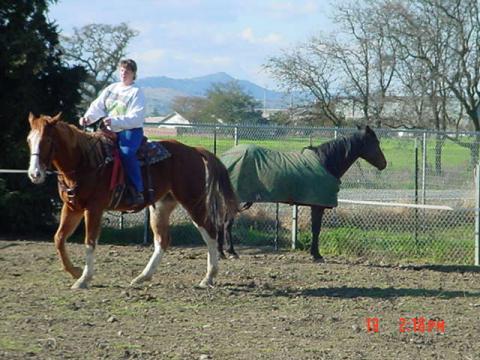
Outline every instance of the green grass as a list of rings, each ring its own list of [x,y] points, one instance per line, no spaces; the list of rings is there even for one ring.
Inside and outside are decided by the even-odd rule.
[[[380,259],[391,262],[415,262],[453,264],[473,264],[474,245],[471,225],[463,225],[435,228],[430,228],[424,232],[419,229],[416,237],[411,227],[401,231],[396,225],[394,230],[387,230],[381,225],[375,228],[363,228],[359,226],[351,225],[332,228],[323,227],[320,235],[321,253],[327,255]],[[247,246],[273,246],[274,236],[273,226],[270,219],[240,218],[234,227],[233,234],[235,243]],[[129,245],[143,243],[143,226],[136,226],[122,230],[105,227],[101,237],[101,244]],[[170,226],[171,246],[203,246],[204,243],[198,230],[190,222],[186,222]],[[299,230],[297,249],[308,250],[310,246],[311,236],[310,229]],[[283,229],[279,229],[279,247],[290,248],[290,231]],[[153,240],[150,235],[149,244]]]
[[[115,228],[107,226],[103,226],[99,241],[101,245],[102,244],[121,245],[143,244],[144,225],[138,225],[140,226],[126,227],[122,230]],[[69,240],[69,242],[76,243],[83,243],[84,239],[84,228],[82,223]]]
[[[469,236],[471,229],[467,226],[459,226],[440,230],[431,230],[427,233],[418,233],[416,238],[412,231],[366,230],[355,227],[342,227],[322,230],[320,242],[321,246],[320,250],[322,254],[339,255],[350,257],[363,257],[380,258],[397,262],[407,262],[411,261],[432,263],[473,264],[474,244],[473,239]],[[310,245],[311,233],[304,231],[299,234],[298,240],[300,249],[308,249]]]

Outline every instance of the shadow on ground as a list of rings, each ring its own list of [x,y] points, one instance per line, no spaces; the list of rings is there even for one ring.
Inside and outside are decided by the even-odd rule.
[[[355,298],[360,297],[385,299],[403,297],[425,297],[445,299],[460,298],[480,298],[480,292],[456,291],[425,289],[420,288],[416,289],[412,288],[380,288],[374,287],[370,288],[354,287],[337,287],[327,288],[305,289],[298,290],[293,288],[281,289],[264,289],[249,285],[241,287],[237,286],[229,289],[235,292],[255,292],[255,295],[261,297],[308,297],[315,298],[320,297],[343,298]]]

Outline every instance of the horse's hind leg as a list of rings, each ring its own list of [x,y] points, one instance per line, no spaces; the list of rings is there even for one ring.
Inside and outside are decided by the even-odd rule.
[[[225,240],[227,241],[228,245],[227,253],[229,254],[229,259],[238,259],[239,257],[235,250],[233,245],[232,230],[234,219],[230,219],[224,223],[222,227],[218,231],[217,240],[217,244],[218,254],[220,259],[227,259],[224,252],[224,248]]]
[[[54,236],[54,240],[56,249],[62,264],[64,270],[72,275],[73,278],[78,279],[81,275],[82,271],[81,268],[73,266],[65,247],[65,242],[78,226],[81,220],[83,215],[83,211],[76,211],[69,209],[67,205],[64,204],[61,211],[60,223],[58,228]]]
[[[224,251],[224,243],[226,230],[226,223],[218,230],[217,235],[217,245],[218,255],[220,259],[226,259],[226,257]]]
[[[200,282],[199,287],[204,288],[213,287],[214,283],[214,279],[218,272],[218,251],[216,247],[216,239],[210,236],[206,229],[200,226],[194,222],[194,224],[202,235],[202,237],[206,244],[208,249],[207,264],[207,272],[205,278]]]
[[[324,207],[312,206],[311,209],[311,216],[312,236],[312,240],[310,250],[312,256],[314,261],[319,262],[324,262],[323,258],[319,252],[319,236],[321,229],[322,220],[324,212]]]
[[[234,222],[234,219],[230,219],[226,224],[224,227],[224,236],[229,245],[227,251],[228,255],[229,253],[229,258],[234,259],[238,259],[239,257],[234,248],[233,242],[232,231],[233,226]]]
[[[176,200],[170,195],[166,195],[164,198],[156,203],[154,208],[150,206],[150,225],[154,235],[154,251],[149,261],[141,274],[131,281],[131,285],[139,284],[145,281],[151,280],[151,279],[157,268],[165,251],[169,245],[169,218],[177,204]]]
[[[94,271],[94,252],[101,230],[101,222],[103,211],[102,209],[88,209],[84,211],[85,227],[85,240],[84,240],[86,248],[85,253],[85,265],[81,277],[72,285],[72,289],[83,289],[87,288],[89,283],[93,277]]]

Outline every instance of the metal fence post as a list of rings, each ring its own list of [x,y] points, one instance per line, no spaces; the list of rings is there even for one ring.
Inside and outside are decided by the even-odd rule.
[[[293,250],[296,249],[297,236],[298,228],[298,209],[297,205],[293,205],[292,210],[292,232],[291,236],[292,238],[292,242],[291,247]]]
[[[234,146],[237,146],[238,144],[239,139],[238,136],[238,128],[239,127],[235,126],[234,131]]]
[[[477,163],[475,170],[475,250],[474,261],[476,266],[480,265],[480,208],[480,163]]]
[[[422,160],[422,202],[421,200],[422,205],[426,205],[426,181],[427,161],[427,136],[426,132],[423,133]]]
[[[419,152],[418,143],[418,138],[415,138],[414,151],[414,202],[417,206],[418,204],[418,173],[419,169],[418,162],[418,150]],[[418,208],[414,208],[414,237],[415,245],[418,246]]]

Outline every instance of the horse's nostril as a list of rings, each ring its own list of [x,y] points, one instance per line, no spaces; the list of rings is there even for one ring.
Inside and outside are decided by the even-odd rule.
[[[29,176],[32,180],[36,180],[40,178],[41,178],[41,173],[38,169],[34,169],[36,170],[33,170],[29,172]]]

